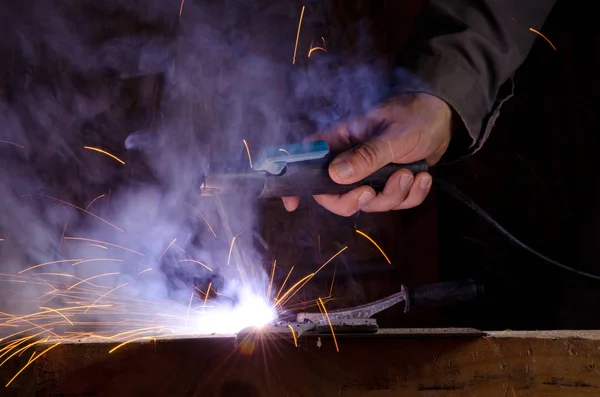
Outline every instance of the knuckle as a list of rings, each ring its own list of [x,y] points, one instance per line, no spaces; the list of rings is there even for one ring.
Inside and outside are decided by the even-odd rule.
[[[367,166],[372,167],[377,166],[378,162],[378,155],[377,150],[370,144],[366,143],[361,145],[355,149],[355,153],[360,157]]]

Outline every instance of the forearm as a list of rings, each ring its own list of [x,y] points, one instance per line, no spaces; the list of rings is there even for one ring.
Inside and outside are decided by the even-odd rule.
[[[486,131],[495,106],[500,88],[505,84],[526,58],[537,36],[530,28],[540,30],[555,1],[551,0],[507,0],[503,1],[485,0],[429,0],[425,6],[417,22],[409,49],[401,57],[393,77],[392,95],[420,92],[438,96],[452,107],[464,132],[466,147],[458,149],[459,156],[473,153],[479,149],[487,137]]]

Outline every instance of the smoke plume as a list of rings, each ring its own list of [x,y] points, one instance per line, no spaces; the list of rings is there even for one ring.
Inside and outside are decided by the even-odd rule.
[[[300,7],[295,1],[266,2],[262,1],[131,1],[32,0],[9,3],[0,15],[2,43],[0,118],[0,263],[1,270],[0,311],[22,315],[39,311],[41,306],[55,308],[78,305],[88,291],[96,291],[84,301],[109,307],[104,318],[100,308],[89,311],[104,322],[108,315],[139,324],[127,310],[141,309],[157,314],[184,316],[213,307],[234,310],[267,295],[269,276],[260,264],[267,259],[254,242],[260,216],[253,201],[242,192],[223,201],[240,264],[232,256],[231,241],[213,199],[198,196],[200,178],[208,163],[215,160],[248,161],[243,139],[253,154],[260,146],[296,141],[343,118],[363,111],[380,99],[384,88],[381,70],[376,62],[359,62],[331,48],[317,27],[325,16],[310,8],[306,10],[299,41],[297,61],[292,64]],[[307,53],[315,39],[322,50]],[[69,291],[67,287],[97,275]],[[102,149],[118,159],[88,148]],[[217,322],[223,319],[214,313],[210,317]],[[205,324],[202,331],[211,332],[211,327]]]

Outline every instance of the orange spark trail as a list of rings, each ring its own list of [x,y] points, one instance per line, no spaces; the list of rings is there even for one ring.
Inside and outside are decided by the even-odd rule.
[[[125,262],[123,261],[125,260],[113,258],[97,258],[93,259],[81,260],[77,262],[72,264],[72,266],[76,266],[80,264],[85,263],[101,261],[121,262]]]
[[[317,50],[320,50],[326,52],[328,51],[325,48],[321,47],[312,47],[309,51],[308,55],[309,59],[312,53],[313,52]]]
[[[330,287],[329,296],[332,296],[333,294],[333,290],[335,277],[337,269],[337,266],[334,267],[334,272],[332,278],[331,284]]]
[[[67,223],[65,223],[63,229],[61,236],[61,238],[58,249],[58,252],[60,252],[62,247],[63,242],[67,227]]]
[[[81,261],[83,259],[69,259],[65,260],[58,260],[54,261],[46,262],[32,266],[21,271],[17,274],[21,274],[30,270],[31,270],[44,266],[52,264],[62,263],[75,262]]]
[[[67,240],[84,241],[85,241],[103,244],[109,246],[110,246],[121,249],[137,254],[141,256],[145,256],[145,255],[141,253],[122,246],[110,243],[104,241],[87,238],[75,237],[66,237],[63,239]]]
[[[79,210],[105,223],[111,226],[117,230],[121,232],[125,232],[120,228],[118,227],[104,219],[82,208],[75,205],[59,199],[49,196],[42,194],[38,194],[39,196],[47,198],[61,203],[67,205],[71,207]]]
[[[179,16],[180,18],[182,15],[182,14],[184,3],[185,0],[182,0],[181,2]]]
[[[304,7],[303,5],[300,18],[298,25],[297,34],[294,52],[293,60],[293,64],[295,64],[296,60],[297,50],[299,39],[301,28],[303,17],[305,9],[305,5]]]
[[[291,324],[288,324],[289,329],[290,328],[293,338],[295,346],[296,347],[298,347],[298,344],[296,334]]]
[[[249,162],[250,168],[253,168],[252,160],[250,152],[249,147],[246,140],[244,139],[243,138],[243,143],[245,147],[247,154]]]
[[[273,284],[274,275],[276,267],[276,260],[274,260],[273,263],[271,273],[270,283],[269,284],[267,294],[267,299],[270,300],[272,286]]]
[[[283,295],[277,302],[276,306],[281,306],[290,299],[313,277],[328,264],[348,248],[348,246],[346,246],[340,250],[327,261],[318,269],[314,272],[309,274],[296,283],[286,291]],[[287,300],[283,300],[287,297]]]
[[[191,259],[183,259],[178,262],[190,262],[198,264],[206,268],[207,270],[212,271],[212,269],[210,267],[203,263],[199,261]]]
[[[540,32],[532,28],[529,28],[529,30],[537,34],[546,40],[555,51],[557,51],[557,50],[553,43],[544,35]]]
[[[106,155],[114,159],[124,165],[126,163],[114,155],[108,152],[98,148],[88,146],[84,146],[84,149],[86,149],[98,152]]]
[[[103,194],[101,195],[100,195],[95,198],[87,205],[86,210],[89,210],[90,206],[99,199],[105,197],[106,195],[107,194]]]
[[[11,145],[24,149],[24,146],[21,145],[13,142],[4,140],[0,140],[0,143],[10,144]]]
[[[307,282],[311,278],[313,277],[315,273],[310,273],[291,286],[281,297],[277,302],[277,306],[281,306],[284,301],[284,299],[288,296],[292,297],[293,296],[292,292],[294,292],[300,289],[301,288],[296,288],[303,283]]]
[[[292,266],[286,277],[279,290],[274,300],[277,301],[280,295],[288,280],[294,268],[294,266]]]
[[[67,288],[67,290],[70,290],[79,285],[92,279],[112,275],[118,275],[121,273],[117,272],[113,272],[115,273],[108,273],[96,275],[80,281]]]
[[[227,264],[229,267],[230,263],[231,257],[233,249],[235,242],[237,236],[234,236],[231,243],[228,258]]]
[[[61,342],[59,342],[54,345],[48,348],[42,352],[26,364],[6,385],[5,387],[8,387],[25,369],[35,361],[49,351],[57,346],[61,344]]]
[[[204,221],[208,227],[215,238],[217,238],[217,236],[214,230],[208,221],[202,213],[196,208],[190,205],[191,209],[192,207]]]
[[[47,310],[53,312],[54,312],[65,319],[72,327],[74,325],[67,317],[58,311],[54,309],[46,307],[40,307],[40,309]]]
[[[371,242],[380,252],[384,257],[388,264],[392,264],[390,260],[381,247],[370,237],[365,233],[357,229],[356,228],[355,232],[361,235]]]
[[[313,273],[316,274],[321,270],[329,263],[338,256],[345,251],[348,247],[349,246],[346,246],[340,250],[327,261],[315,272]]]
[[[169,248],[175,243],[177,239],[175,237],[172,242],[167,246],[160,256],[158,260],[160,261]]]
[[[321,298],[319,296],[318,301],[319,301],[321,305],[328,322],[330,327],[335,346],[337,352],[339,352],[339,348],[333,327],[327,311],[323,302]]]
[[[96,305],[100,300],[116,290],[128,284],[129,283],[124,283],[112,289],[103,295],[101,296],[88,307],[84,312],[85,315],[89,310],[90,309]]]
[[[145,336],[146,337],[135,338],[128,341],[122,343],[118,345],[114,348],[109,351],[109,354],[113,353],[113,352],[122,347],[134,341],[145,340],[151,340],[155,338],[151,337]]]
[[[210,282],[208,286],[204,301],[203,308],[203,312],[204,312],[209,295],[212,286],[212,282]]]
[[[138,273],[137,276],[141,275],[142,274],[152,270],[152,268],[148,268]]]

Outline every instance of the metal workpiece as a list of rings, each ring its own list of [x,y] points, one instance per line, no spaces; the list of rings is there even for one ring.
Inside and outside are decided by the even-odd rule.
[[[295,321],[275,321],[263,327],[249,327],[239,332],[236,338],[243,339],[251,335],[257,335],[261,337],[280,337],[297,338],[307,333],[317,333],[371,334],[379,332],[379,326],[373,316],[401,302],[405,302],[405,313],[410,309],[454,304],[479,299],[482,295],[482,286],[474,280],[469,279],[425,285],[413,288],[402,285],[399,292],[379,300],[354,307],[325,312],[311,313],[304,312],[297,314]]]

